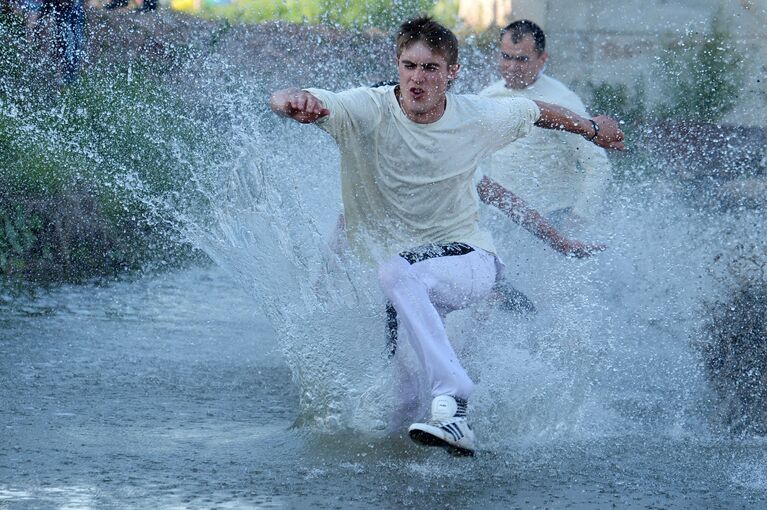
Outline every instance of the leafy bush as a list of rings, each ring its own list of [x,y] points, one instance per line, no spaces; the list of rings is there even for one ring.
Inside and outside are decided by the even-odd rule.
[[[624,84],[618,84],[602,83],[598,85],[590,84],[591,91],[590,112],[594,115],[610,115],[618,118],[630,127],[637,127],[645,121],[647,116],[646,95],[644,85],[639,81],[633,93],[629,93],[629,87]]]
[[[663,89],[667,98],[657,109],[657,116],[661,118],[686,119],[708,122],[717,122],[733,109],[738,100],[743,76],[743,58],[732,37],[722,25],[717,17],[711,23],[710,32],[703,34],[693,34],[665,51],[662,61],[662,71],[665,78]]]
[[[120,67],[90,69],[78,82],[63,88],[50,87],[51,73],[45,68],[35,66],[35,59],[24,47],[23,33],[11,18],[0,24],[4,43],[0,52],[0,274],[41,282],[76,281],[161,264],[182,262],[197,254],[181,242],[163,207],[206,207],[206,199],[193,186],[195,171],[209,166],[226,151],[223,134],[211,129],[208,114],[198,104],[189,105],[165,83],[162,74],[135,61]]]
[[[449,7],[436,0],[290,0],[279,2],[268,0],[238,0],[226,5],[205,5],[202,12],[204,16],[222,18],[235,21],[254,23],[277,19],[298,23],[302,22],[335,24],[346,27],[369,28],[373,27],[387,30],[397,26],[404,19],[418,13],[435,11],[436,14],[444,13]]]
[[[721,120],[737,104],[743,73],[743,58],[731,36],[716,16],[711,22],[709,31],[703,34],[692,34],[664,50],[660,59],[657,85],[663,99],[656,104],[651,104],[641,78],[633,89],[624,84],[591,84],[591,113],[608,113],[621,119],[631,148],[628,154],[613,157],[618,175],[641,178],[658,173],[659,157],[663,160],[662,168],[671,173],[688,175],[693,167],[694,174],[707,177],[712,174],[733,173],[729,168],[749,166],[751,161],[741,162],[743,154],[714,158],[722,152],[718,139],[708,140],[706,127]],[[712,160],[727,159],[727,168],[713,165]]]
[[[704,122],[717,122],[733,109],[738,100],[744,69],[744,59],[731,35],[723,26],[718,17],[714,18],[707,33],[690,35],[665,49],[660,58],[659,85],[663,99],[656,105],[649,104],[643,81],[639,81],[632,94],[627,85],[606,83],[590,84],[592,112],[600,113],[609,112],[616,115],[631,125],[640,125],[649,120],[690,120]]]

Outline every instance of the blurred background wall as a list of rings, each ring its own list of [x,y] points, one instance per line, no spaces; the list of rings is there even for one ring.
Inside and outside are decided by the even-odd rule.
[[[658,101],[663,91],[653,83],[658,80],[665,71],[657,65],[661,54],[708,34],[714,29],[725,31],[743,56],[742,92],[737,105],[724,120],[733,124],[765,126],[767,115],[767,0],[593,0],[589,1],[559,0],[460,0],[459,15],[475,30],[483,30],[495,26],[502,26],[511,20],[530,19],[541,25],[547,34],[549,51],[548,72],[588,96],[589,83],[623,83],[629,88],[644,87],[651,101]]]

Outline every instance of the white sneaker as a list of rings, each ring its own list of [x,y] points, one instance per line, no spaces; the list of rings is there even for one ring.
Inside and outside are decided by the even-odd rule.
[[[457,402],[454,397],[447,395],[440,395],[433,399],[431,407],[431,419],[425,423],[414,423],[408,429],[410,437],[413,441],[426,446],[437,446],[445,448],[449,453],[459,456],[473,456],[475,452],[475,435],[466,418],[466,401]]]

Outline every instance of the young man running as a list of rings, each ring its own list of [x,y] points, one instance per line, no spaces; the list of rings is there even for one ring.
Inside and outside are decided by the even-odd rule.
[[[303,123],[315,123],[335,139],[341,154],[341,179],[347,237],[355,252],[377,264],[380,285],[395,312],[398,325],[406,333],[430,384],[433,397],[430,420],[409,426],[410,437],[418,443],[445,447],[457,454],[472,455],[475,449],[475,439],[466,417],[466,404],[474,385],[458,359],[445,332],[444,315],[484,298],[497,280],[499,264],[491,237],[478,228],[478,208],[473,178],[479,160],[525,134],[535,125],[579,133],[602,147],[621,149],[623,136],[615,121],[604,116],[588,120],[562,108],[525,99],[494,99],[448,93],[448,85],[458,76],[458,41],[452,32],[429,18],[419,17],[402,23],[396,41],[399,86],[353,89],[338,93],[317,89],[287,89],[275,92],[270,99],[271,110]],[[501,189],[494,190],[500,203],[505,200]]]

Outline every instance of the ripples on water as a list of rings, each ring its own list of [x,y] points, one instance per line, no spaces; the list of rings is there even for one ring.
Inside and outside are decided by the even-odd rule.
[[[410,463],[411,448],[389,452],[415,478],[446,479],[447,486],[468,475],[485,501],[491,501],[509,478],[543,487],[532,501],[627,504],[622,495],[635,494],[637,505],[668,504],[690,490],[693,497],[680,505],[753,503],[765,494],[760,470],[745,474],[765,456],[762,440],[732,440],[719,428],[696,348],[705,316],[702,304],[722,290],[708,269],[714,259],[737,239],[752,238],[755,213],[731,214],[693,207],[679,199],[675,186],[653,176],[644,183],[616,183],[607,215],[582,236],[609,244],[609,250],[587,261],[564,259],[488,210],[485,220],[496,234],[512,280],[536,302],[540,313],[527,319],[482,305],[450,316],[448,327],[478,385],[470,412],[487,458],[472,466],[472,475],[441,460]],[[298,423],[330,445],[331,455],[345,457],[347,433],[365,447],[383,448],[390,433],[385,424],[397,403],[390,384],[395,371],[380,356],[383,340],[382,301],[372,274],[361,266],[342,267],[326,281],[327,239],[338,211],[337,154],[332,143],[316,129],[275,121],[275,127],[250,134],[246,154],[234,164],[226,202],[218,211],[217,222],[209,231],[197,231],[197,243],[223,267],[245,280],[274,327],[300,395]],[[271,148],[287,141],[311,147],[311,158],[274,152]],[[360,475],[377,469],[364,459],[348,468]],[[510,488],[504,497],[519,502],[519,493]],[[601,487],[579,498],[582,487]],[[525,477],[531,471],[544,478],[533,482]],[[574,490],[559,489],[563,480]]]
[[[2,381],[4,442],[0,448],[0,503],[16,508],[51,506],[272,507],[462,507],[505,508],[510,506],[755,507],[767,496],[767,449],[761,438],[733,438],[719,428],[695,347],[704,318],[702,303],[722,290],[706,268],[735,241],[755,235],[752,218],[685,206],[664,179],[615,184],[607,214],[581,237],[609,244],[608,251],[585,262],[563,258],[487,209],[483,220],[494,231],[511,280],[534,300],[540,313],[528,319],[483,305],[451,315],[447,326],[477,384],[470,411],[483,450],[476,460],[460,460],[416,447],[389,426],[397,404],[392,387],[395,367],[383,357],[383,301],[371,270],[357,263],[335,261],[326,244],[340,208],[337,150],[317,128],[282,122],[243,95],[219,98],[234,117],[233,158],[220,168],[201,169],[198,184],[215,205],[206,219],[176,210],[186,236],[220,267],[98,287],[67,287],[23,302],[2,298]],[[257,83],[247,88],[252,97],[264,98],[269,86]]]
[[[527,319],[482,305],[450,316],[449,328],[478,384],[471,411],[483,452],[475,460],[456,460],[439,451],[418,448],[385,426],[395,404],[390,386],[393,370],[383,356],[382,302],[372,275],[359,267],[323,280],[326,238],[337,213],[333,146],[312,128],[277,125],[274,136],[310,139],[325,158],[289,166],[270,165],[271,153],[252,149],[231,168],[252,175],[226,177],[264,187],[225,188],[230,201],[220,201],[215,224],[190,225],[189,234],[220,266],[97,287],[67,287],[24,300],[3,301],[3,444],[0,448],[0,500],[14,508],[67,505],[88,508],[135,506],[182,507],[411,507],[416,506],[506,508],[510,506],[755,507],[767,495],[766,446],[760,438],[734,438],[718,429],[694,344],[702,321],[701,301],[717,289],[704,267],[729,238],[747,235],[749,219],[699,213],[682,206],[664,186],[615,188],[617,208],[585,237],[609,243],[611,249],[590,261],[564,259],[487,210],[486,222],[497,234],[512,280],[534,300],[540,313]]]

